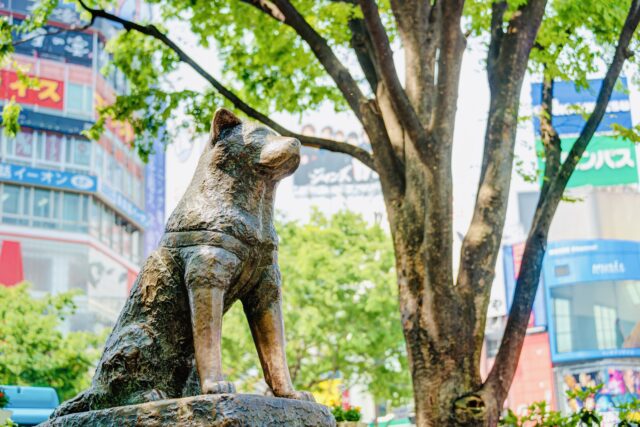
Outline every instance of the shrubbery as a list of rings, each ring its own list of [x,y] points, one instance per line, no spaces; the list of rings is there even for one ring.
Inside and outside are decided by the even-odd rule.
[[[501,420],[500,425],[504,427],[600,427],[602,422],[602,417],[594,407],[587,407],[586,405],[576,412],[566,415],[550,409],[546,402],[537,402],[529,406],[525,414],[518,416],[512,410],[508,410],[507,415]],[[619,418],[618,427],[640,427],[640,400],[634,399],[633,401],[616,406],[619,412]],[[582,401],[586,401],[598,392],[602,385],[594,387],[587,387],[581,390],[571,390],[567,392],[568,399],[578,399]]]
[[[332,407],[332,413],[335,418],[337,422],[350,421],[360,421],[362,415],[360,411],[360,408],[352,406],[347,405],[346,408],[341,405],[337,405]]]
[[[75,311],[74,293],[61,293],[53,296],[49,295],[41,298],[33,298],[25,285],[10,287],[0,286],[0,384],[34,386],[47,386],[55,388],[61,400],[66,400],[88,386],[90,382],[90,370],[96,363],[105,337],[85,332],[74,332],[63,334],[59,329],[61,322]]]

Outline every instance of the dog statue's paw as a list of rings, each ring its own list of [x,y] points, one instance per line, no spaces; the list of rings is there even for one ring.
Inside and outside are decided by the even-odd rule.
[[[231,382],[226,381],[222,381],[204,380],[202,384],[202,394],[215,394],[236,393],[235,385]]]
[[[148,402],[163,400],[168,398],[167,394],[164,392],[160,390],[155,389],[151,389],[142,395],[143,399]]]

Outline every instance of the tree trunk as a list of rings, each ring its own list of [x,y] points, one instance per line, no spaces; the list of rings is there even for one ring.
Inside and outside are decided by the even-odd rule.
[[[461,347],[472,346],[473,340],[453,340],[453,324],[466,324],[465,320],[457,318],[460,313],[452,308],[450,304],[443,305],[437,297],[416,298],[416,291],[425,284],[424,265],[418,256],[412,255],[412,251],[405,248],[397,248],[398,278],[400,289],[400,306],[402,317],[402,325],[406,342],[410,369],[412,374],[415,405],[416,423],[418,427],[484,425],[484,403],[472,394],[481,384],[477,365],[473,364],[471,355],[476,349]],[[464,405],[458,405],[461,396],[471,396],[464,399]],[[445,324],[437,319],[445,317],[449,320]],[[429,293],[417,293],[425,296]]]

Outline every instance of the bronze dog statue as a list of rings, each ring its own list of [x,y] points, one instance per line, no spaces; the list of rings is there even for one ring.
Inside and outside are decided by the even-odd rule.
[[[221,361],[221,330],[223,314],[239,299],[243,305],[267,383],[275,396],[305,400],[314,400],[309,393],[296,391],[292,385],[286,359],[283,321],[281,309],[281,279],[277,261],[277,236],[273,224],[274,196],[278,181],[294,172],[300,161],[300,143],[296,139],[283,137],[266,127],[242,121],[228,110],[220,109],[214,114],[209,141],[201,156],[192,181],[169,220],[160,246],[146,261],[105,347],[90,388],[60,406],[51,417],[78,412],[200,394],[236,392],[232,384],[224,380]]]

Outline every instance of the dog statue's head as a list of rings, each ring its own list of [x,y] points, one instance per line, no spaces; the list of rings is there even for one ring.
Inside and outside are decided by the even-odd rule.
[[[216,166],[224,170],[235,170],[246,173],[251,172],[262,175],[268,179],[276,181],[290,175],[297,169],[300,159],[300,142],[294,138],[282,136],[264,125],[240,120],[237,116],[227,109],[222,108],[217,110],[212,121],[209,144],[214,151],[213,158]]]

